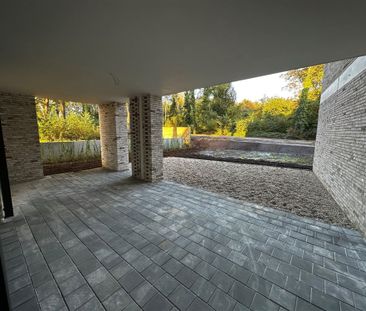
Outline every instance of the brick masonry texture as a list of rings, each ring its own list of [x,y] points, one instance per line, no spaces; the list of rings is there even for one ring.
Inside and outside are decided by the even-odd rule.
[[[127,114],[127,103],[104,103],[99,105],[100,132],[101,146],[102,166],[105,168],[118,171],[129,169],[128,146],[128,137]]]
[[[138,96],[134,97],[130,99],[130,121],[132,168],[132,175],[137,178],[148,181],[157,181],[163,179],[163,155],[162,132],[162,106],[160,97],[151,95]]]
[[[322,84],[323,90],[326,90],[335,79],[350,65],[356,58],[351,58],[353,59],[348,59],[334,62],[326,64],[325,67],[325,73],[324,75]]]
[[[28,183],[15,185],[13,193],[16,216],[6,223],[0,223],[0,252],[8,286],[12,310],[155,310],[210,310],[299,311],[324,310],[329,311],[366,310],[366,242],[357,231],[343,228],[186,186],[164,181],[153,183],[140,182],[130,178],[129,172],[115,172],[99,169],[87,171],[55,175]]]
[[[0,116],[3,129],[4,141],[10,182],[13,183],[37,179],[43,177],[43,171],[40,154],[40,148],[34,96],[8,93],[0,92]]]
[[[314,172],[342,209],[346,211],[350,219],[359,226],[362,232],[366,235],[366,70],[357,76],[321,103],[319,113],[318,126],[313,168]],[[324,90],[355,60],[351,59],[325,65]]]

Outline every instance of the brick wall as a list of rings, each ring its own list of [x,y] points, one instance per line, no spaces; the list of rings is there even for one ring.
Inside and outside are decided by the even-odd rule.
[[[323,94],[329,88],[327,96],[323,96],[320,106],[314,161],[314,172],[341,207],[346,211],[350,218],[366,234],[366,70],[356,66],[356,59],[350,59],[325,65],[325,72]],[[354,72],[358,69],[359,73],[354,76]]]
[[[3,129],[4,142],[6,151],[7,162],[10,182],[15,183],[40,178],[43,176],[43,169],[40,154],[40,148],[38,130],[35,106],[35,100],[33,96],[7,93],[0,93],[0,116]]]
[[[139,97],[134,97],[130,99],[130,119],[131,141],[132,171],[133,176],[140,179],[148,181],[157,181],[163,179],[163,154],[162,131],[162,107],[161,98],[157,96],[147,95]]]
[[[102,166],[109,169],[118,171],[127,170],[129,165],[128,152],[128,138],[127,115],[127,103],[105,103],[99,105],[100,136],[101,140],[101,150]]]

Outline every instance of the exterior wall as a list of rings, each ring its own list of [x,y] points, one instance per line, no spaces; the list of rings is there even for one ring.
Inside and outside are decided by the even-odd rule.
[[[7,162],[10,182],[13,183],[27,181],[43,177],[43,170],[40,153],[40,147],[34,96],[8,93],[0,93],[0,116],[3,129],[4,142],[6,151]]]
[[[100,136],[101,140],[101,150],[102,166],[105,168],[118,171],[127,170],[129,165],[128,152],[128,138],[127,115],[127,103],[105,103],[99,105]]]
[[[139,97],[134,97],[130,99],[130,119],[131,141],[132,169],[132,175],[137,178],[147,181],[157,181],[163,179],[163,153],[162,130],[162,109],[161,98],[157,96],[147,95]]]
[[[315,173],[340,206],[347,212],[351,220],[366,234],[366,57],[332,63],[325,66],[324,86],[320,106],[313,169]]]

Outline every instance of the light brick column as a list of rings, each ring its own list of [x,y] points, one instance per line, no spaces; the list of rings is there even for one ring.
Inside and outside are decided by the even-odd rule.
[[[161,96],[145,95],[143,96],[137,96],[130,99],[130,119],[132,170],[132,175],[139,179],[147,181],[157,181],[163,179],[163,156],[162,133],[162,109]]]
[[[3,132],[9,176],[10,182],[14,183],[19,182],[27,181],[43,177],[43,168],[41,158],[39,138],[34,96],[30,95],[7,93],[0,92],[0,115]]]
[[[101,142],[101,149],[102,165],[103,167],[111,170],[120,171],[127,170],[129,163],[128,137],[127,116],[127,103],[104,103],[99,105],[100,136]]]

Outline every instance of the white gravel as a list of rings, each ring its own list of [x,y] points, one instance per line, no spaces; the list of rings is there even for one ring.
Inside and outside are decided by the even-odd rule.
[[[169,180],[223,194],[242,200],[256,203],[265,206],[284,210],[302,216],[314,218],[329,223],[351,228],[355,228],[344,213],[319,181],[312,171],[286,168],[224,162],[205,160],[182,158],[169,157],[164,159],[164,178]]]

